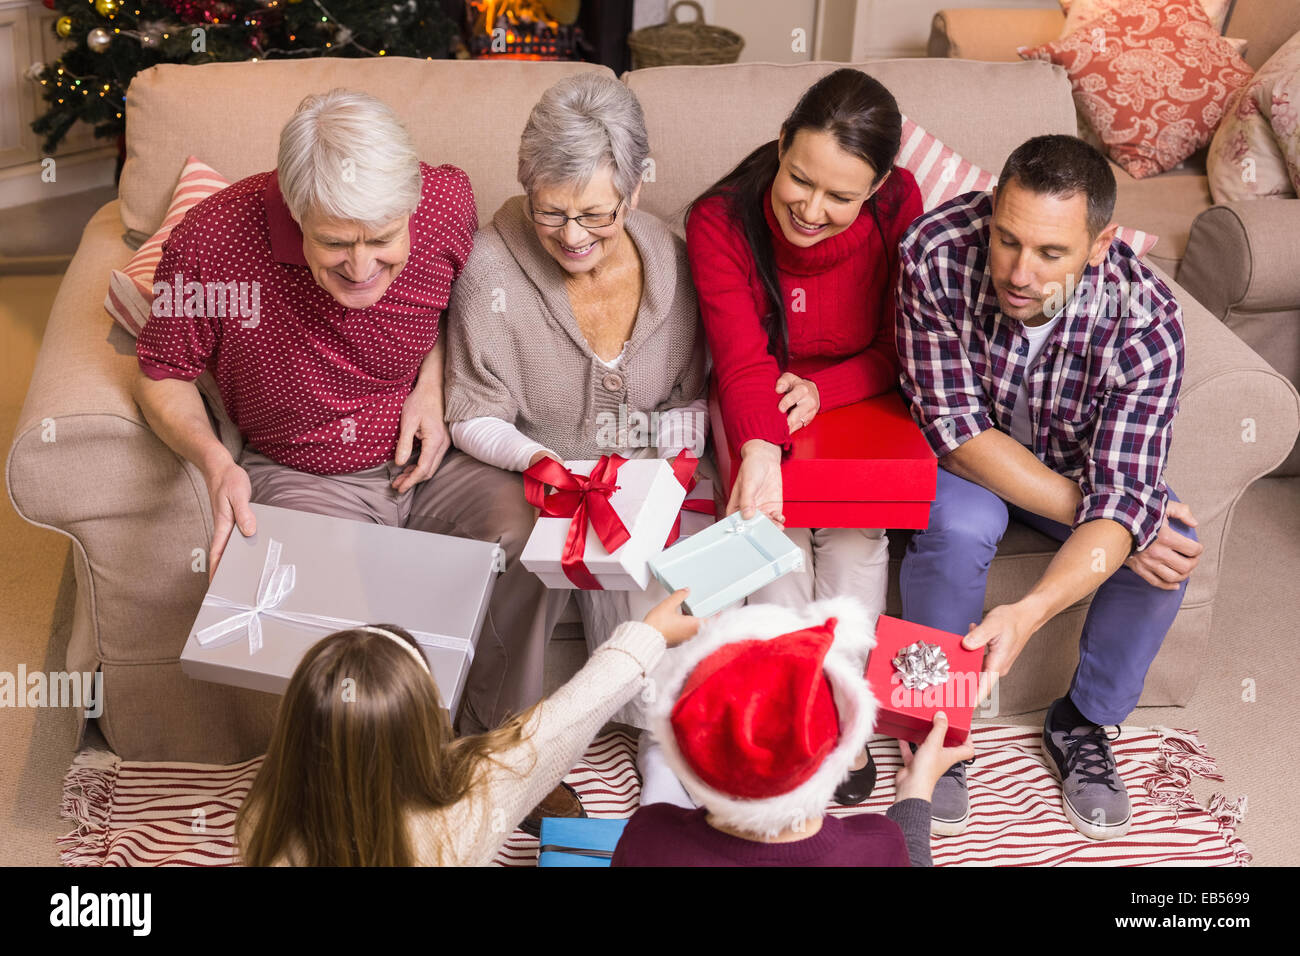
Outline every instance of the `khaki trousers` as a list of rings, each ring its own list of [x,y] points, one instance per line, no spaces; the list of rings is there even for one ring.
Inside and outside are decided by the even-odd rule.
[[[461,733],[476,733],[496,726],[512,713],[519,713],[542,697],[544,652],[551,633],[569,597],[569,591],[550,591],[518,561],[537,516],[524,497],[522,476],[483,463],[459,451],[450,450],[432,477],[399,495],[390,483],[403,469],[391,461],[371,469],[338,475],[315,475],[279,464],[247,446],[238,461],[250,477],[253,502],[327,515],[498,543],[506,553],[506,569],[496,582],[461,702],[457,725]]]
[[[784,534],[804,552],[804,570],[787,574],[750,595],[747,604],[770,603],[797,609],[815,600],[841,596],[858,597],[871,614],[883,612],[885,606],[889,559],[887,538],[883,529],[819,529],[787,528]]]

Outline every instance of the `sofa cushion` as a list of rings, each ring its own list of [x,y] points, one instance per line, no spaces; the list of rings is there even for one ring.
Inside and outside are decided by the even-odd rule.
[[[136,74],[127,92],[126,157],[119,186],[125,228],[149,235],[162,223],[176,174],[189,154],[199,155],[234,181],[276,167],[280,129],[306,95],[339,87],[361,90],[378,97],[394,109],[411,132],[421,159],[434,165],[450,163],[469,173],[480,222],[486,222],[506,199],[520,192],[516,176],[518,142],[529,112],[545,89],[567,75],[606,68],[586,63],[557,62],[425,60],[396,57],[348,59],[331,57],[296,60],[156,66]]]
[[[777,137],[780,125],[805,90],[823,76],[846,64],[824,63],[781,65],[741,63],[717,66],[674,66],[631,71],[623,79],[638,97],[645,113],[654,169],[643,190],[641,207],[679,226],[681,214],[689,203],[756,147]],[[894,94],[902,111],[985,169],[999,169],[1011,151],[1029,137],[1046,132],[1073,133],[1076,127],[1069,87],[1062,72],[1046,64],[1006,63],[918,58],[849,64],[877,78]]]
[[[1054,43],[1019,51],[1022,57],[1056,62],[1068,71],[1079,110],[1107,146],[1110,156],[1136,178],[1145,178],[1170,169],[1208,143],[1230,95],[1247,82],[1253,71],[1214,30],[1196,0],[1132,0],[1119,9],[1110,9],[1091,21],[1087,30],[1078,30]]]
[[[1150,263],[1155,263],[1171,275],[1175,274],[1183,256],[1193,220],[1211,204],[1206,176],[1192,169],[1179,168],[1149,179],[1137,180],[1116,165],[1112,165],[1117,184],[1117,199],[1114,217],[1116,221],[1137,225],[1148,232],[1159,236],[1159,240],[1145,258]]]
[[[1224,31],[1230,35],[1245,38],[1248,42],[1248,49],[1244,58],[1249,65],[1256,69],[1263,65],[1282,45],[1300,30],[1300,3],[1284,2],[1277,0],[1236,0]]]
[[[142,244],[130,261],[122,270],[112,270],[104,305],[109,314],[132,336],[138,336],[150,316],[153,297],[153,285],[156,268],[161,258],[163,243],[189,210],[203,199],[230,185],[230,181],[196,157],[190,156],[180,174],[163,222],[157,231]]]

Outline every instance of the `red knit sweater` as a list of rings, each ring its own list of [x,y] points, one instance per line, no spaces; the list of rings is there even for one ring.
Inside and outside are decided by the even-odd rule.
[[[869,210],[864,207],[849,228],[806,249],[793,245],[784,236],[771,208],[770,187],[763,201],[786,312],[790,356],[789,371],[815,382],[825,411],[886,392],[897,385],[899,366],[894,329],[894,291],[897,281],[898,244],[905,229],[923,212],[921,195],[911,172],[896,167],[877,198],[881,226],[889,243],[889,256]],[[768,300],[740,224],[728,214],[723,196],[713,196],[695,206],[686,225],[687,250],[717,382],[727,436],[737,448],[753,438],[790,448],[788,421],[777,408],[776,382],[783,370],[768,350],[768,339],[761,322]]]

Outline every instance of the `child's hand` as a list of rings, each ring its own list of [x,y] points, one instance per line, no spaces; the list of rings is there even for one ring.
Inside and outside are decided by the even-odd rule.
[[[680,589],[650,610],[643,621],[657,630],[663,635],[668,648],[678,646],[693,637],[699,629],[700,619],[680,612],[680,606],[689,594],[689,589]]]
[[[976,754],[970,738],[960,747],[944,747],[944,739],[948,724],[946,714],[941,711],[936,713],[932,728],[925,740],[913,754],[907,743],[900,740],[899,745],[904,767],[898,771],[896,778],[896,801],[911,798],[931,800],[936,783],[946,771],[959,761],[973,758]]]

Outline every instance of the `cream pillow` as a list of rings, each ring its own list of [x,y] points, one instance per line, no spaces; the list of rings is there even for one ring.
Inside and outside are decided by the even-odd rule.
[[[1212,142],[1207,158],[1209,188],[1216,203],[1259,198],[1288,198],[1300,193],[1300,37],[1299,33],[1276,51],[1245,87],[1235,93],[1226,105],[1225,116]]]

